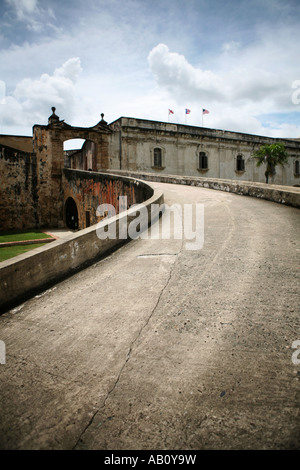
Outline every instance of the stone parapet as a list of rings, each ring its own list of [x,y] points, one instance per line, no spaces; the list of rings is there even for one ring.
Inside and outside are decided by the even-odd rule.
[[[160,175],[144,172],[138,172],[118,170],[114,170],[113,174],[128,176],[148,181],[157,182],[176,184],[182,184],[229,192],[245,196],[249,196],[263,199],[278,203],[300,208],[300,188],[297,187],[276,185],[244,181],[229,180],[214,178],[212,179],[208,178],[184,176],[172,175]]]
[[[131,239],[120,239],[117,235],[116,239],[108,238],[103,240],[98,238],[97,231],[101,224],[108,227],[112,224],[116,224],[117,233],[121,224],[127,223],[127,227],[134,218],[139,205],[120,213],[109,219],[109,223],[104,220],[100,223],[71,234],[68,238],[55,240],[43,247],[35,248],[29,252],[0,263],[0,314],[26,299],[50,287],[54,284],[102,258]],[[147,186],[152,196],[141,204],[147,208],[148,220],[144,223],[149,224],[151,220],[151,204],[163,204],[164,200],[163,192],[152,189],[150,185],[140,181],[141,186]]]

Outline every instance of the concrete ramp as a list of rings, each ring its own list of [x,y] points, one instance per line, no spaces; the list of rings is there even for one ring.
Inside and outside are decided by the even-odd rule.
[[[0,316],[0,339],[5,345],[6,362],[0,365],[1,408],[0,413],[0,445],[2,449],[194,450],[213,449],[298,449],[300,441],[299,408],[299,384],[300,368],[295,341],[299,340],[299,209],[266,201],[202,188],[158,183],[154,186],[163,191],[166,205],[204,204],[204,245],[198,250],[187,250],[184,239],[135,239],[111,255]]]

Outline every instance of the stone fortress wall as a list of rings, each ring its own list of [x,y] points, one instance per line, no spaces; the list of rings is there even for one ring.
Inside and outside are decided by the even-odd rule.
[[[276,167],[276,173],[270,181],[274,184],[293,186],[300,184],[299,162],[300,158],[300,139],[278,139],[248,134],[176,124],[122,117],[109,126],[114,131],[110,137],[110,168],[133,171],[149,172],[160,174],[228,179],[265,183],[264,167],[257,168],[253,154],[261,145],[279,142],[283,143],[289,155],[289,162],[284,168]]]
[[[109,125],[103,119],[93,128],[75,128],[58,119],[53,108],[53,114],[49,117],[48,125],[34,126],[32,139],[13,136],[0,136],[0,175],[1,179],[0,218],[0,230],[15,228],[69,227],[75,231],[67,240],[60,239],[0,264],[0,312],[67,276],[105,255],[128,240],[110,239],[100,240],[97,235],[97,206],[104,203],[114,205],[117,214],[110,222],[126,220],[127,225],[134,218],[136,209],[131,210],[130,206],[137,203],[145,204],[149,218],[152,204],[163,204],[164,196],[142,180],[193,185],[267,199],[300,208],[300,188],[292,186],[298,186],[299,176],[295,170],[300,157],[300,143],[296,140],[283,140],[290,155],[288,165],[277,173],[274,179],[277,184],[264,184],[264,169],[257,169],[251,156],[254,150],[264,143],[271,143],[279,140],[234,133],[127,118],[122,118]],[[73,138],[84,138],[86,142],[81,150],[66,154],[63,149],[63,141]],[[119,196],[127,196],[128,208],[119,213]],[[239,154],[244,160],[237,163]]]
[[[253,135],[206,128],[124,117],[108,124],[101,114],[101,119],[95,126],[88,128],[70,126],[58,117],[54,107],[46,125],[33,125],[33,137],[11,136],[0,136],[0,230],[51,227],[69,227],[73,229],[82,229],[97,222],[95,214],[98,205],[104,202],[118,206],[118,195],[129,195],[129,204],[134,203],[133,197],[136,191],[117,183],[117,179],[108,183],[103,176],[96,176],[100,172],[126,171],[150,173],[157,176],[172,175],[186,177],[233,180],[239,182],[250,182],[265,183],[264,167],[257,168],[252,154],[262,145],[268,143],[283,142],[289,155],[289,162],[284,168],[276,167],[276,173],[270,182],[276,185],[291,186],[299,186],[300,141],[296,139],[277,139]],[[79,138],[86,140],[81,150],[71,152],[64,152],[64,141]]]

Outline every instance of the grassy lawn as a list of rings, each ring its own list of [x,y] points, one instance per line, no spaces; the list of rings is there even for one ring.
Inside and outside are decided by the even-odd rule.
[[[42,232],[37,230],[36,231],[32,230],[34,231],[16,231],[4,232],[0,232],[0,243],[16,241],[34,240],[39,239],[50,238],[52,237]]]
[[[4,247],[0,248],[0,262],[11,258],[24,253],[28,251],[41,246],[45,246],[44,242],[41,244],[20,245],[9,247]]]
[[[35,240],[40,239],[52,238],[52,237],[38,230],[33,230],[29,231],[14,231],[0,232],[0,243],[19,241]],[[45,246],[44,242],[40,244],[36,244],[24,245],[19,245],[8,247],[0,247],[0,262],[11,258],[24,253],[28,251],[41,246]]]

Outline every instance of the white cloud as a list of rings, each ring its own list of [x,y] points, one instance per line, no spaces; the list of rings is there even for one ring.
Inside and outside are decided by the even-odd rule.
[[[159,44],[152,49],[148,56],[150,68],[158,84],[167,89],[181,102],[194,98],[205,96],[214,99],[220,98],[224,91],[224,85],[223,80],[211,71],[204,71],[199,68],[195,68],[186,60],[184,56],[175,52],[170,52],[168,47],[164,44]]]
[[[25,78],[18,84],[11,96],[7,96],[2,111],[2,125],[33,125],[33,123],[42,123],[51,113],[51,106],[59,107],[64,119],[71,119],[76,101],[76,94],[75,85],[81,70],[80,58],[70,58],[60,67],[56,69],[52,75],[46,74],[42,74],[39,79]]]
[[[234,53],[238,51],[240,49],[241,43],[236,41],[229,41],[231,42],[224,43],[222,46],[222,51],[225,53]]]
[[[162,43],[153,48],[148,57],[150,68],[158,84],[168,90],[181,101],[189,99],[190,100],[204,99],[212,103],[222,102],[223,103],[230,103],[242,101],[246,103],[258,105],[262,108],[262,102],[269,102],[269,105],[279,99],[283,93],[285,97],[290,94],[290,90],[287,89],[285,80],[281,75],[272,70],[264,69],[262,63],[259,68],[253,61],[247,64],[239,57],[237,62],[232,66],[231,70],[218,70],[217,73],[211,70],[203,70],[190,64],[183,56],[175,52],[170,52],[168,47]],[[230,47],[226,47],[226,53],[230,51]]]
[[[65,79],[69,80],[74,83],[77,81],[80,74],[82,70],[80,60],[77,56],[76,58],[71,58],[66,61],[62,66],[54,71],[54,76],[57,77],[61,77]]]
[[[38,0],[6,0],[7,5],[11,7],[12,10],[15,14],[17,20],[24,23],[28,29],[37,32],[42,32],[45,22],[48,17],[54,20],[55,16],[53,10],[50,8],[45,9],[41,8],[38,4]],[[54,26],[48,23],[48,26]]]
[[[46,123],[52,106],[56,107],[58,116],[70,124],[90,126],[101,120],[100,113],[104,112],[106,121],[112,121],[123,115],[159,120],[168,120],[168,107],[175,111],[170,120],[187,124],[202,125],[201,107],[209,109],[211,114],[204,116],[204,124],[208,127],[257,133],[285,132],[299,132],[293,128],[293,121],[289,113],[297,114],[298,109],[292,101],[292,95],[298,92],[291,88],[293,82],[300,79],[298,66],[299,28],[297,22],[297,11],[294,0],[287,0],[284,4],[278,0],[267,0],[259,16],[256,9],[262,4],[257,0],[243,1],[231,8],[220,2],[220,9],[206,1],[162,0],[149,3],[138,0],[86,1],[67,2],[28,0],[6,0],[6,8],[2,20],[3,47],[0,51],[1,79],[5,83],[9,106],[5,106],[4,123],[17,122],[31,131],[33,123]],[[287,126],[277,123],[282,121],[277,115],[269,123],[261,115],[285,113]],[[66,61],[68,57],[80,57],[84,73],[80,73],[80,60]],[[1,132],[15,133],[15,126],[11,125]],[[193,111],[188,117],[184,115],[185,106]]]
[[[240,44],[234,42],[223,45],[221,55],[215,57],[215,65],[214,70],[204,70],[189,63],[184,56],[170,51],[166,44],[159,44],[150,51],[148,58],[150,69],[159,87],[167,91],[171,100],[175,100],[178,106],[193,107],[193,114],[189,118],[189,124],[201,125],[201,111],[202,107],[215,111],[204,119],[210,127],[215,127],[237,131],[270,135],[273,131],[281,133],[285,131],[292,132],[294,136],[300,134],[299,126],[283,126],[267,127],[262,126],[257,116],[261,114],[297,111],[291,100],[292,93],[290,80],[294,75],[295,66],[284,60],[279,69],[278,63],[274,66],[272,54],[272,43],[268,40],[264,43],[257,44],[242,48]],[[273,48],[280,52],[281,48],[275,43]],[[285,73],[280,72],[286,63]],[[285,54],[289,57],[293,51],[289,51]]]
[[[11,7],[15,8],[18,19],[21,20],[25,19],[25,18],[27,14],[31,14],[36,10],[37,6],[37,0],[6,0],[6,3],[10,5]]]
[[[4,81],[0,80],[0,104],[5,104],[6,90],[6,86]]]

